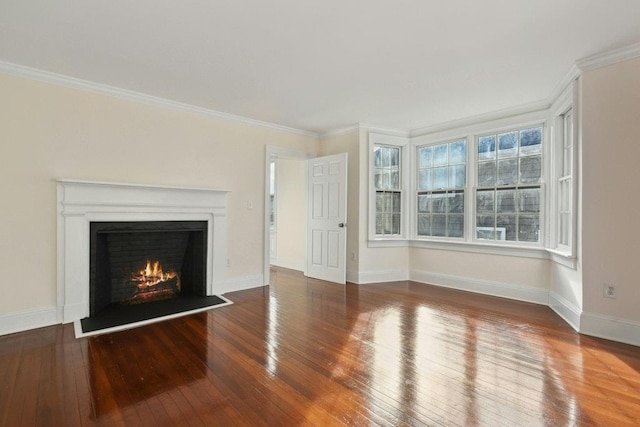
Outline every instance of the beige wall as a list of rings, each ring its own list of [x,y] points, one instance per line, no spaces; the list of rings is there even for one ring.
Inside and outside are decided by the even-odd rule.
[[[640,284],[636,268],[640,251],[640,228],[638,222],[640,199],[637,187],[640,177],[640,168],[638,164],[640,157],[640,59],[634,59],[583,73],[583,208],[583,238],[584,310],[588,313],[595,313],[636,322],[640,321]],[[603,299],[603,282],[616,284],[618,294],[616,299]]]
[[[278,157],[276,167],[276,256],[271,255],[271,264],[303,271],[306,258],[306,220],[305,216],[306,210],[306,192],[305,161]]]
[[[265,144],[306,152],[317,151],[317,139],[309,137],[217,118],[147,105],[20,78],[0,75],[0,139],[1,143],[0,190],[3,205],[0,214],[0,268],[3,278],[0,284],[0,315],[54,306],[56,302],[56,178],[229,189],[228,254],[231,264],[226,273],[228,279],[260,275],[263,267],[264,205],[264,148]],[[247,209],[247,201],[253,202],[253,209]]]
[[[427,272],[434,275],[441,275],[480,282],[488,282],[516,287],[533,288],[547,290],[549,281],[549,261],[545,259],[528,258],[488,254],[417,248],[411,248],[411,270],[417,272]]]
[[[347,210],[347,280],[352,280],[359,270],[359,253],[358,240],[359,218],[359,197],[360,193],[359,182],[359,133],[357,129],[352,131],[325,137],[320,140],[320,155],[324,156],[329,155],[347,152],[348,156]]]
[[[367,130],[361,129],[359,136],[359,163],[360,167],[359,174],[359,201],[361,208],[359,215],[359,250],[360,254],[359,275],[362,282],[389,280],[389,276],[397,275],[398,279],[409,277],[409,247],[377,248],[369,247],[368,241],[369,205],[369,134]]]

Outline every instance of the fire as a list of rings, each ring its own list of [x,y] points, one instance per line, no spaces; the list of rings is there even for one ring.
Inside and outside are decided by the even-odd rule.
[[[177,277],[177,274],[171,270],[165,273],[159,261],[154,261],[153,263],[148,259],[145,268],[137,273],[132,273],[132,279],[136,284],[137,288],[140,290],[144,290],[150,287],[152,287]],[[177,285],[179,290],[179,281],[178,279]]]

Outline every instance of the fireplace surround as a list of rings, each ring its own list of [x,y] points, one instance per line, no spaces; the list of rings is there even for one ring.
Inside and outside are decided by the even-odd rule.
[[[57,180],[57,200],[58,235],[57,242],[58,288],[57,299],[59,322],[70,323],[90,316],[92,303],[90,294],[91,272],[90,250],[92,230],[91,223],[117,225],[140,223],[155,224],[198,223],[205,244],[201,245],[204,268],[203,293],[208,296],[215,295],[224,278],[224,271],[226,263],[227,215],[227,191],[201,188],[190,188],[69,180]]]

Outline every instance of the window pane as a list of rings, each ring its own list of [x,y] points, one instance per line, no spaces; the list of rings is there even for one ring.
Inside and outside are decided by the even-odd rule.
[[[395,193],[392,193],[392,200],[393,210],[391,210],[395,213],[400,213],[401,211],[401,193],[397,192],[393,192]]]
[[[393,214],[392,217],[392,226],[393,226],[391,234],[400,234],[400,214]]]
[[[383,224],[383,214],[379,213],[377,214],[376,215],[376,234],[383,234],[383,229],[384,231]]]
[[[489,190],[487,191],[477,191],[476,196],[476,204],[478,213],[492,213],[495,211],[494,196],[494,190]]]
[[[380,189],[385,190],[390,189],[390,171],[386,170],[385,170],[381,172],[381,180]]]
[[[434,189],[442,189],[447,188],[448,182],[448,168],[446,167],[433,168],[433,185]]]
[[[397,190],[400,188],[400,182],[399,171],[391,171],[390,176],[390,189]]]
[[[541,156],[535,156],[533,157],[525,157],[520,159],[520,183],[539,183],[541,176]]]
[[[447,223],[447,233],[448,237],[463,237],[464,233],[464,215],[449,215]]]
[[[442,144],[444,145],[439,145],[434,147],[434,165],[437,166],[447,165],[448,163],[448,144]]]
[[[515,197],[515,190],[497,190],[497,194],[496,213],[507,213],[516,212]]]
[[[527,215],[521,215],[519,218],[519,241],[538,242],[539,240],[539,216]]]
[[[458,191],[456,192],[452,192],[448,194],[448,213],[464,213],[464,191]]]
[[[421,190],[429,190],[432,188],[431,175],[431,169],[424,169],[419,171],[419,178],[418,189]]]
[[[518,136],[518,132],[511,132],[498,135],[498,146],[499,144],[498,156],[499,158],[514,157],[518,154],[517,148]]]
[[[382,155],[383,147],[379,147],[378,146],[374,147],[374,166],[377,168],[382,167]]]
[[[399,166],[399,148],[389,148],[390,154],[390,166],[396,168]]]
[[[432,215],[432,236],[438,236],[442,237],[446,236],[446,215],[438,215]]]
[[[382,184],[381,171],[379,170],[375,170],[374,173],[374,185],[376,190],[378,190],[382,189]]]
[[[482,162],[478,164],[478,185],[482,187],[490,186],[494,186],[496,183],[496,166],[495,162],[491,161],[492,162]]]
[[[450,154],[449,163],[454,164],[465,163],[466,157],[466,143],[465,139],[460,141],[457,141],[450,144]]]
[[[376,195],[376,211],[377,213],[381,213],[383,210],[384,193],[382,192],[377,192]]]
[[[483,137],[480,137],[478,143],[478,159],[481,160],[495,159],[496,140],[495,136],[487,136]]]
[[[540,189],[536,188],[534,189],[527,189],[519,190],[519,212],[540,212]]]
[[[383,209],[385,213],[389,213],[393,212],[393,194],[389,193],[385,193],[384,196],[384,202]]]
[[[431,232],[430,215],[418,215],[418,224],[417,222],[418,235],[425,236],[430,236]]]
[[[430,195],[418,195],[418,212],[421,213],[430,213],[431,211],[431,202],[430,204],[431,199]]]
[[[382,157],[382,161],[381,166],[384,167],[390,167],[390,149],[387,147],[381,147]]]
[[[432,195],[432,212],[441,213],[447,212],[446,211],[446,193],[438,193]]]
[[[420,147],[418,150],[419,163],[418,168],[428,168],[432,167],[433,158],[433,154],[432,147]]]
[[[476,237],[479,239],[484,239],[495,240],[495,217],[492,215],[478,215],[476,219]]]
[[[496,220],[496,240],[517,241],[517,232],[516,215],[497,215]]]
[[[511,185],[517,183],[518,175],[518,164],[517,159],[510,159],[508,160],[499,160],[498,163],[498,180],[497,178],[498,185]]]
[[[522,130],[520,133],[520,155],[523,156],[534,154],[541,154],[542,134],[542,127],[537,127],[530,129]]]
[[[456,165],[449,167],[449,188],[460,188],[465,186],[466,182],[466,169],[465,165]]]

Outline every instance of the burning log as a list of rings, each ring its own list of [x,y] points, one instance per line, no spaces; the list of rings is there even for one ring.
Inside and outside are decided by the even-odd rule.
[[[145,268],[137,273],[132,273],[131,284],[135,287],[135,291],[133,295],[126,303],[131,304],[146,302],[153,300],[165,299],[175,297],[180,291],[180,281],[179,277],[175,271],[171,270],[165,273],[162,268],[159,261],[152,262],[147,260]]]

